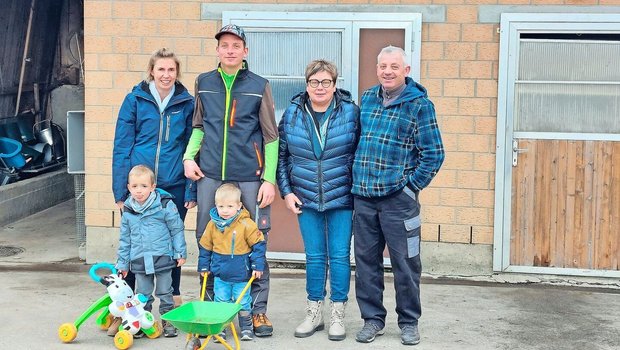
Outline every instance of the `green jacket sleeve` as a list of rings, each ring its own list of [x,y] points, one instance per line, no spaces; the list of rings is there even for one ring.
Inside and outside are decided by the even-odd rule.
[[[276,183],[276,171],[278,160],[279,143],[279,139],[277,139],[271,142],[270,142],[265,145],[265,165],[263,179],[275,185]]]
[[[204,136],[204,131],[198,128],[193,128],[185,153],[183,157],[183,161],[189,159],[194,160],[200,149],[202,140]]]

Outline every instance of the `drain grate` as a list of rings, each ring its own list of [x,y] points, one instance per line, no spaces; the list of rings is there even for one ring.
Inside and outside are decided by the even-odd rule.
[[[8,246],[0,246],[0,257],[7,257],[19,254],[25,251],[25,249],[20,247]]]

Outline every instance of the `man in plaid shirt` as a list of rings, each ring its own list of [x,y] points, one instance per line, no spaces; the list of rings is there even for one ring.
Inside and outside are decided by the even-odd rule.
[[[365,324],[355,337],[358,342],[368,343],[384,333],[386,310],[383,304],[383,251],[387,243],[394,276],[398,322],[401,332],[401,342],[406,345],[415,345],[419,343],[418,319],[421,315],[420,291],[419,286],[422,267],[420,257],[420,205],[418,199],[419,192],[429,184],[441,166],[445,155],[433,104],[428,98],[426,89],[409,77],[410,67],[406,62],[405,52],[400,48],[390,46],[383,48],[378,56],[377,73],[379,84],[364,92],[361,99],[361,134],[353,165],[354,223],[354,247],[356,266],[356,298]]]

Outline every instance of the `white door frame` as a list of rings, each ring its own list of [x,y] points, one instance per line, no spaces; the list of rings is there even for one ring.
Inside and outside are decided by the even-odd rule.
[[[514,86],[518,70],[519,44],[519,34],[525,32],[536,32],[541,33],[564,32],[568,33],[583,32],[593,33],[602,32],[611,32],[620,33],[620,14],[601,14],[547,13],[543,14],[529,13],[505,13],[501,15],[500,32],[500,50],[498,78],[497,123],[495,194],[494,225],[493,271],[500,272],[509,272],[566,275],[600,277],[620,277],[620,271],[528,266],[510,266],[512,166],[512,139],[516,136],[513,129]],[[620,140],[620,135],[598,134],[589,134],[587,138],[599,140]],[[575,139],[576,134],[556,134],[557,138]],[[550,138],[540,133],[535,133],[537,138]]]

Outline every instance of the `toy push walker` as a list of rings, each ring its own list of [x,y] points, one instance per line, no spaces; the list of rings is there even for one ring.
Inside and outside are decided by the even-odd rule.
[[[63,343],[71,343],[77,336],[79,327],[90,317],[100,310],[102,310],[96,320],[97,325],[102,329],[106,330],[110,327],[114,316],[122,318],[122,323],[114,339],[115,346],[120,350],[129,349],[133,343],[133,334],[141,330],[151,339],[159,337],[161,333],[161,327],[150,312],[144,310],[143,306],[148,299],[142,294],[135,295],[131,289],[118,273],[115,267],[108,263],[97,263],[90,268],[89,274],[92,279],[106,286],[108,292],[96,301],[72,323],[66,323],[61,325],[58,330],[58,336]],[[98,269],[109,269],[113,274],[100,277],[96,274]]]
[[[232,321],[237,314],[241,309],[240,301],[251,285],[254,279],[254,276],[248,281],[235,303],[217,302],[204,301],[206,287],[207,275],[204,276],[201,292],[201,301],[195,301],[184,304],[162,315],[162,319],[170,322],[177,328],[188,333],[185,350],[200,350],[204,349],[212,337],[216,339],[229,350],[234,350],[219,334],[227,327],[230,327],[234,340],[236,350],[240,349],[240,345],[236,330]],[[199,335],[208,335],[201,347]]]

